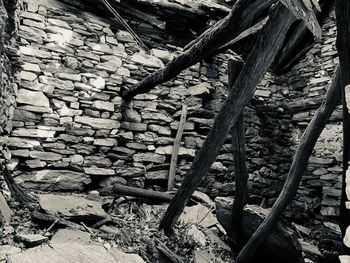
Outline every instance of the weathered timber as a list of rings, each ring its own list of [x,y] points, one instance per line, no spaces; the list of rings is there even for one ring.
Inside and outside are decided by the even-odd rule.
[[[155,16],[147,13],[146,12],[142,12],[132,6],[128,5],[130,3],[126,2],[119,2],[114,5],[118,10],[130,15],[131,16],[146,22],[156,28],[158,28],[164,30],[165,30],[165,22],[162,21]]]
[[[143,198],[155,201],[160,201],[167,202],[171,201],[172,197],[173,197],[171,194],[163,192],[159,192],[145,189],[127,186],[119,184],[114,184],[113,187],[109,187],[108,189],[101,189],[99,193],[103,196],[110,195],[122,195],[136,197]]]
[[[239,0],[234,5],[229,15],[217,23],[206,31],[194,41],[190,48],[175,58],[163,68],[146,77],[135,86],[128,90],[125,90],[122,95],[123,99],[130,100],[137,94],[149,92],[154,87],[175,77],[183,70],[197,63],[203,59],[210,56],[215,53],[216,49],[222,46],[235,37],[254,24],[256,19],[256,16],[267,9],[275,0],[258,1],[256,0]]]
[[[258,83],[270,66],[282,45],[288,30],[295,19],[288,9],[279,3],[271,10],[270,19],[262,30],[252,51],[248,57],[240,74],[234,85],[241,87],[237,95],[230,91],[225,102],[215,118],[213,125],[202,147],[196,156],[188,173],[185,177],[181,186],[168,208],[165,215],[160,224],[160,228],[170,232],[173,225],[177,220],[194,191],[198,186],[210,168],[223,144],[226,136],[233,123],[236,122],[244,107],[253,96]]]
[[[300,243],[299,243],[297,234],[288,224],[285,220],[281,219],[273,228],[268,236],[249,263],[258,263],[262,262],[277,263],[299,263],[303,262],[302,257],[302,251]],[[242,231],[244,239],[247,240],[251,237],[254,232],[266,217],[269,211],[258,206],[254,205],[247,205],[244,209]],[[216,203],[216,213],[219,223],[223,226],[227,233],[232,235],[234,231],[232,228],[232,224],[231,220],[234,216],[232,213],[232,199],[228,198],[217,198]]]
[[[230,134],[232,138],[232,144],[234,164],[235,180],[235,196],[234,203],[232,209],[232,228],[233,240],[235,244],[234,249],[235,251],[239,251],[243,246],[245,241],[242,230],[243,209],[247,203],[248,197],[248,175],[246,165],[245,138],[244,124],[243,113],[238,116],[237,122],[232,126],[230,130]],[[239,75],[244,65],[243,61],[239,61],[229,60],[228,67],[228,74],[229,86],[236,95],[236,97],[240,87],[238,86],[234,86],[234,82]]]
[[[302,19],[305,23],[307,27],[313,34],[317,39],[321,39],[321,37],[322,31],[318,22],[315,14],[313,10],[313,5],[316,5],[316,7],[319,11],[320,8],[318,4],[316,4],[316,1],[304,0],[280,0],[298,19]]]
[[[285,42],[284,47],[280,51],[275,61],[273,66],[274,72],[278,72],[278,73],[286,71],[290,66],[294,64],[301,59],[299,58],[314,46],[314,41],[305,41],[313,36],[308,29],[304,21],[298,21],[289,38]],[[321,3],[321,5],[314,5],[314,11],[317,16],[318,20],[322,19],[322,16],[328,14],[330,10],[334,10],[329,6],[333,6],[330,3],[331,1],[328,0]]]
[[[258,33],[263,27],[265,25],[269,18],[267,17],[257,23],[240,34],[235,38],[227,43],[223,46],[219,48],[215,51],[215,54],[219,54],[224,52],[228,49],[233,45],[239,41],[247,37]]]
[[[350,239],[350,237],[345,236],[350,234],[350,210],[346,205],[349,201],[349,193],[347,193],[347,183],[349,183],[349,176],[350,146],[350,103],[349,99],[350,91],[350,23],[349,19],[350,17],[350,2],[346,0],[336,0],[336,13],[337,35],[336,46],[338,51],[340,64],[341,78],[343,113],[343,162],[342,185],[340,216],[340,229],[345,241]],[[344,244],[343,255],[350,255],[350,244]]]
[[[324,102],[316,112],[304,133],[294,156],[293,161],[283,188],[271,210],[271,212],[255,232],[241,251],[236,259],[236,263],[250,262],[250,260],[257,250],[267,237],[287,206],[294,198],[305,170],[307,166],[309,158],[320,135],[340,100],[341,88],[339,80],[340,80],[340,71],[339,67],[327,92]]]
[[[168,191],[169,191],[173,190],[175,181],[176,169],[178,157],[179,149],[180,149],[181,141],[185,125],[187,113],[187,105],[183,105],[178,129],[174,142],[170,166],[168,182]]]

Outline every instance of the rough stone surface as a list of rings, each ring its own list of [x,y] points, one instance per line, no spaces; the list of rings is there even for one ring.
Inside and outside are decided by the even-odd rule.
[[[106,212],[103,210],[101,204],[95,201],[88,200],[82,197],[76,196],[66,196],[50,194],[46,194],[44,195],[39,195],[39,204],[41,208],[47,213],[53,215],[59,214],[64,217],[71,219],[76,219],[80,218],[85,220],[94,218],[97,220],[103,218],[107,216]]]
[[[40,190],[62,191],[63,190],[83,190],[87,185],[91,183],[91,179],[87,176],[82,173],[66,170],[41,170],[28,173],[24,173],[15,178],[23,187],[31,189]]]
[[[49,101],[47,97],[45,96],[43,92],[37,91],[32,91],[25,89],[20,89],[18,92],[16,100],[18,104],[19,103],[26,104],[36,106],[49,107]]]
[[[163,178],[160,188],[166,188],[166,178],[165,173],[168,169],[172,147],[177,130],[183,104],[188,105],[188,114],[180,150],[176,180],[179,185],[191,166],[195,152],[200,149],[218,111],[227,95],[227,54],[220,54],[210,62],[202,61],[184,71],[172,80],[158,86],[149,93],[137,95],[131,102],[124,102],[121,97],[123,90],[132,88],[143,78],[164,65],[182,51],[170,46],[154,47],[149,55],[140,51],[129,33],[112,27],[101,18],[88,12],[82,18],[78,9],[66,8],[66,4],[52,5],[48,2],[40,1],[40,8],[29,8],[20,12],[21,21],[18,25],[18,55],[16,63],[23,66],[20,73],[15,75],[11,72],[9,60],[5,54],[1,55],[3,63],[0,117],[1,139],[9,150],[8,158],[18,181],[25,187],[42,190],[83,191],[91,181],[90,175],[67,170],[82,171],[87,168],[100,168],[113,170],[120,179],[133,186],[135,178],[150,187],[157,177]],[[248,170],[250,177],[250,193],[255,203],[260,204],[263,200],[267,207],[272,205],[280,191],[295,150],[305,129],[327,88],[337,64],[335,18],[332,12],[322,23],[323,37],[320,44],[314,45],[298,63],[285,73],[278,75],[267,73],[261,81],[254,96],[254,105],[247,105],[244,110]],[[284,215],[296,220],[310,219],[310,223],[323,219],[332,220],[339,215],[339,193],[341,184],[342,132],[341,123],[341,108],[338,107],[318,140],[297,194]],[[234,179],[232,149],[229,136],[210,171],[199,188],[212,197],[234,195]],[[34,152],[51,153],[49,158]],[[36,169],[29,173],[27,169]],[[91,16],[95,22],[90,22]]]

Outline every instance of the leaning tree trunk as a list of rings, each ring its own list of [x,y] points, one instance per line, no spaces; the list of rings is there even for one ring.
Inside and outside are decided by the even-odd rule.
[[[349,189],[346,193],[346,188],[347,184],[350,184],[349,166],[350,156],[350,103],[349,99],[350,95],[350,73],[350,0],[337,0],[336,3],[337,38],[336,46],[337,46],[339,57],[341,73],[341,81],[343,100],[342,99],[343,105],[343,166],[342,189],[340,220],[340,229],[344,238],[346,234],[350,235],[350,211],[346,206],[346,202],[350,201],[350,196]],[[350,244],[345,242],[344,250],[345,254],[350,255]],[[350,243],[350,236],[347,238]],[[346,174],[349,169],[348,175]]]
[[[275,0],[238,0],[233,7],[229,15],[217,23],[211,28],[206,31],[194,41],[190,48],[170,62],[163,68],[146,77],[134,87],[123,92],[123,99],[130,100],[136,95],[142,93],[146,93],[156,86],[174,78],[183,70],[214,54],[216,50],[254,24],[256,19],[260,13],[267,10]]]
[[[286,207],[293,199],[296,193],[303,174],[307,166],[309,158],[318,139],[327,122],[340,100],[340,85],[339,81],[340,77],[340,71],[338,68],[329,89],[326,95],[326,99],[317,111],[309,124],[302,137],[299,145],[294,156],[292,164],[289,171],[287,179],[279,196],[272,208],[270,213],[249,240],[238,256],[236,260],[237,263],[249,262],[255,252],[266,238],[279,219]]]
[[[172,227],[182,212],[189,199],[204,177],[210,168],[223,144],[225,138],[232,125],[236,122],[244,107],[251,99],[260,80],[264,75],[272,63],[283,43],[288,30],[295,20],[295,18],[285,6],[277,4],[272,11],[268,22],[262,30],[256,43],[251,53],[248,57],[241,73],[235,83],[235,86],[241,87],[236,97],[234,92],[230,91],[228,97],[219,112],[215,118],[213,125],[202,147],[196,156],[191,167],[175,197],[170,204],[162,221],[159,228],[170,231]]]

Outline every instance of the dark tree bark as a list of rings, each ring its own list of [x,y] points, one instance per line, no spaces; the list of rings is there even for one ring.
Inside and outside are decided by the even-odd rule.
[[[338,51],[340,64],[342,93],[343,97],[342,101],[343,105],[343,166],[342,189],[340,216],[340,227],[343,237],[346,235],[346,231],[350,225],[350,210],[346,206],[346,202],[350,199],[346,192],[346,186],[350,179],[346,174],[349,169],[350,153],[350,111],[349,113],[350,103],[349,99],[350,93],[350,87],[348,86],[350,83],[350,1],[346,0],[336,0],[337,40],[336,44]],[[350,255],[350,247],[344,246],[344,254]]]
[[[163,68],[148,76],[131,89],[124,91],[122,97],[126,100],[131,100],[135,95],[148,92],[156,86],[169,80],[175,77],[183,70],[214,54],[216,50],[254,24],[257,16],[271,6],[271,4],[277,0],[267,0],[263,1],[259,0],[239,0],[234,5],[229,15],[227,16],[205,32],[194,41],[190,48],[170,62]]]
[[[253,96],[257,85],[270,66],[282,45],[288,30],[295,19],[288,9],[278,3],[271,12],[270,19],[262,30],[258,39],[251,53],[248,57],[241,73],[235,83],[235,86],[240,87],[239,93],[235,96],[234,92],[230,91],[228,97],[214,120],[213,126],[208,135],[202,147],[195,158],[189,171],[176,195],[171,202],[161,223],[160,228],[170,232],[173,225],[177,220],[194,191],[208,171],[215,160],[218,153],[230,128],[237,120],[243,109]]]
[[[338,68],[337,71],[330,87],[327,92],[325,100],[315,114],[304,133],[295,154],[285,183],[283,188],[271,210],[270,214],[267,217],[249,240],[236,259],[236,263],[243,263],[250,262],[250,260],[256,251],[269,234],[271,230],[277,223],[286,207],[293,199],[296,193],[303,175],[308,163],[309,158],[319,137],[335,108],[340,100],[341,88],[339,80],[340,78],[340,71]]]
[[[235,183],[235,197],[234,202],[232,208],[232,239],[235,244],[233,248],[237,253],[243,247],[245,240],[243,233],[243,224],[242,220],[243,216],[243,207],[247,204],[248,196],[248,177],[246,165],[245,138],[244,124],[243,113],[238,116],[237,122],[231,127],[230,132],[232,140],[233,156],[234,161]],[[228,75],[229,87],[234,92],[236,97],[239,90],[239,86],[234,86],[235,81],[239,75],[243,67],[244,63],[243,61],[239,61],[229,60],[228,67]]]

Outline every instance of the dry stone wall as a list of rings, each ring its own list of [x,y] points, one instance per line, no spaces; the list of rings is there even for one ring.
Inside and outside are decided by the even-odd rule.
[[[40,190],[75,190],[82,191],[97,186],[101,187],[117,182],[140,187],[150,186],[156,189],[162,188],[165,184],[168,173],[173,141],[176,133],[182,105],[187,104],[189,108],[183,143],[179,153],[179,170],[177,176],[177,183],[182,180],[212,123],[214,114],[211,108],[213,92],[219,87],[226,88],[226,65],[221,65],[227,59],[219,58],[212,63],[198,64],[185,71],[175,80],[158,87],[150,93],[136,96],[132,102],[126,103],[120,98],[121,89],[132,86],[148,74],[161,67],[171,59],[178,50],[170,45],[167,49],[152,49],[150,56],[141,51],[127,32],[111,26],[112,22],[54,0],[43,1],[29,0],[24,2],[24,7],[20,14],[19,45],[18,62],[22,64],[22,69],[16,76],[19,88],[16,98],[17,105],[12,119],[13,129],[10,136],[4,138],[11,154],[10,167],[20,184],[28,188]],[[228,166],[233,162],[229,148],[224,148],[213,168],[213,174],[205,185],[213,195],[224,192],[224,183],[216,182],[215,177],[223,177],[222,182],[226,182],[230,174]],[[226,187],[227,193],[233,193],[234,187]],[[220,95],[218,95],[215,107],[219,106]]]
[[[314,45],[304,58],[287,73],[281,76],[276,77],[269,87],[271,94],[271,101],[260,107],[259,113],[267,112],[275,114],[274,120],[278,119],[285,124],[278,133],[283,137],[289,133],[289,146],[282,147],[280,154],[285,155],[285,160],[278,169],[273,171],[285,177],[291,162],[293,154],[305,129],[325,95],[334,74],[338,59],[335,45],[336,35],[335,15],[333,11],[322,23],[323,35],[322,40]],[[342,139],[341,107],[338,106],[319,139],[316,145],[297,195],[293,203],[289,208],[287,215],[295,219],[300,218],[308,218],[317,223],[321,220],[337,220],[339,212],[341,185]],[[272,155],[272,160],[277,157]]]
[[[232,55],[226,54],[195,65],[181,73],[177,78],[157,87],[149,93],[136,96],[130,103],[124,102],[120,96],[122,89],[130,87],[171,60],[181,49],[168,45],[166,49],[152,49],[151,54],[146,54],[139,48],[128,33],[115,27],[112,22],[54,0],[25,0],[20,16],[18,62],[22,63],[22,69],[16,76],[18,90],[12,122],[13,128],[11,134],[2,138],[9,150],[9,167],[21,185],[29,189],[59,191],[84,191],[108,185],[115,182],[162,191],[166,185],[172,149],[183,104],[187,104],[189,109],[180,151],[176,179],[178,185],[190,167],[196,152],[201,146],[212,124],[215,113],[220,107],[227,93],[227,60]],[[333,74],[336,60],[334,50],[334,17],[324,24],[324,46],[316,45],[301,63],[295,66],[291,72],[283,76],[265,75],[251,103],[244,111],[247,147],[247,162],[250,178],[251,202],[271,206],[279,193],[289,169],[294,151],[306,124],[310,119]],[[341,128],[337,114],[328,126],[320,139],[297,197],[287,214],[294,219],[303,218],[318,220],[326,216],[331,219],[338,213],[337,206],[339,188]],[[234,191],[234,178],[231,140],[228,136],[218,157],[200,188],[213,197],[220,195],[232,195]]]

